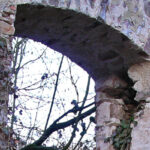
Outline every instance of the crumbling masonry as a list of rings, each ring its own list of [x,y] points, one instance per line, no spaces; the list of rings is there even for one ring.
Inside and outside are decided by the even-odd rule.
[[[5,132],[7,121],[7,110],[9,95],[11,84],[11,60],[12,62],[11,44],[12,36],[26,37],[41,42],[57,51],[61,52],[88,72],[93,78],[96,84],[96,104],[97,108],[96,113],[96,119],[97,123],[96,128],[96,138],[97,150],[116,150],[116,141],[121,143],[122,138],[118,139],[118,133],[122,134],[125,130],[129,133],[123,135],[123,144],[119,144],[119,148],[126,147],[123,149],[138,150],[149,150],[150,144],[150,102],[150,84],[149,80],[150,72],[150,64],[149,59],[150,47],[149,49],[150,41],[149,27],[150,25],[150,2],[146,0],[137,1],[137,0],[79,0],[0,0],[0,149],[4,150],[7,149],[10,143],[8,135]]]

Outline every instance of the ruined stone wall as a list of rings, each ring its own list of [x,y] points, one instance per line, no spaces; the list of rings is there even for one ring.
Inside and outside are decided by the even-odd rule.
[[[150,20],[150,1],[148,0],[90,0],[0,0],[0,68],[0,114],[1,126],[0,135],[0,149],[8,149],[6,148],[9,144],[8,135],[6,135],[4,131],[7,121],[7,116],[6,118],[7,111],[8,97],[10,84],[10,74],[11,76],[10,65],[12,60],[11,47],[11,37],[14,33],[14,28],[13,24],[15,17],[16,8],[16,4],[31,3],[40,3],[46,5],[68,9],[72,9],[78,12],[81,12],[92,17],[96,18],[97,20],[102,19],[109,25],[120,31],[126,35],[131,39],[138,45],[142,47],[147,53],[150,53],[149,44],[150,46],[150,36],[149,32]],[[131,87],[129,80],[121,79],[116,76],[110,76],[110,77],[103,79],[102,78],[96,81],[96,90],[97,94],[96,99],[97,106],[96,119],[97,120],[96,133],[97,150],[112,150],[114,149],[111,142],[105,142],[106,138],[112,135],[123,118],[127,117],[130,110],[125,103],[124,99],[130,99],[131,97],[127,95],[129,87]],[[149,114],[150,110],[149,103],[150,84],[149,79],[150,72],[149,66],[149,62],[144,62],[137,65],[132,66],[129,70],[129,77],[135,82],[134,89],[137,93],[133,98],[138,101],[143,101],[141,110],[133,113],[137,122],[137,126],[133,128],[131,136],[132,137],[132,141],[129,149],[134,150],[142,150],[140,149],[149,150],[150,142],[148,138],[150,134],[149,120],[150,120]],[[137,58],[132,58],[135,60]]]
[[[107,24],[112,26],[126,35],[131,39],[138,45],[144,48],[145,51],[149,53],[149,43],[150,37],[149,33],[150,15],[150,1],[148,0],[140,0],[142,1],[136,0],[129,0],[131,1],[126,0],[120,1],[122,0],[54,0],[15,0],[17,4],[26,3],[41,3],[41,4],[53,6],[63,8],[72,9],[76,11],[81,12],[95,18],[102,18]]]
[[[15,30],[13,24],[15,17],[16,7],[12,5],[4,5],[6,4],[5,1],[0,1],[0,148],[1,150],[8,149],[12,142],[9,137],[11,132],[7,127],[6,125],[7,125],[8,102],[10,89],[11,83],[11,63],[13,58],[12,55],[12,51],[11,42],[12,38],[11,35],[13,35]]]

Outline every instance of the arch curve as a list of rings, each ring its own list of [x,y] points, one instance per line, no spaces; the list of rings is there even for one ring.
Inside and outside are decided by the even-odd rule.
[[[123,75],[131,65],[144,61],[144,57],[148,56],[142,49],[137,46],[127,37],[118,31],[109,26],[102,21],[102,19],[98,20],[81,13],[73,11],[73,10],[57,8],[53,6],[48,6],[27,4],[17,5],[17,11],[15,25],[15,35],[21,37],[26,37],[42,43],[55,50],[67,56],[76,63],[89,73],[95,80],[105,77],[112,74],[116,74]]]

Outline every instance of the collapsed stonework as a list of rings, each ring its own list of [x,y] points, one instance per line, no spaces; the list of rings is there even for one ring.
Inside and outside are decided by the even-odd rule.
[[[50,47],[66,55],[83,68],[93,77],[96,83],[96,104],[97,108],[96,115],[97,124],[96,129],[96,136],[97,150],[112,150],[116,149],[112,141],[106,141],[110,136],[113,140],[112,136],[120,125],[123,119],[130,120],[134,115],[134,119],[131,123],[129,128],[133,128],[130,134],[130,139],[129,144],[122,143],[127,146],[125,149],[136,150],[149,150],[150,142],[147,137],[150,135],[149,124],[149,110],[150,112],[149,101],[150,86],[149,77],[150,73],[149,65],[149,40],[149,14],[148,1],[139,1],[133,0],[129,2],[128,0],[123,1],[119,0],[115,1],[95,0],[82,1],[70,0],[62,1],[64,0],[46,0],[42,1],[38,0],[14,0],[0,0],[0,46],[1,56],[0,65],[1,69],[0,78],[0,86],[1,90],[0,95],[1,104],[0,113],[1,124],[0,141],[0,149],[7,149],[10,142],[2,129],[5,128],[7,121],[7,110],[8,96],[10,89],[10,85],[11,71],[10,67],[12,58],[11,49],[11,43],[12,35],[17,35],[17,36],[30,38],[41,42]],[[130,39],[131,39],[142,48],[135,45]],[[133,125],[134,120],[137,121],[137,126]],[[141,136],[141,130],[144,136]]]

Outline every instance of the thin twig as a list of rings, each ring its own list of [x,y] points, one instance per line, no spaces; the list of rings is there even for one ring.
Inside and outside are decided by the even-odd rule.
[[[61,59],[61,60],[58,71],[57,76],[57,77],[54,90],[53,94],[52,101],[49,111],[46,122],[45,127],[44,131],[45,130],[47,129],[47,127],[49,120],[52,110],[54,102],[57,89],[58,85],[58,83],[60,72],[62,65],[64,57],[64,54]]]
[[[73,149],[74,150],[76,150],[77,146],[79,145],[85,134],[82,134],[76,145]],[[87,132],[91,124],[91,121],[90,121],[86,130],[86,132]],[[78,149],[79,150],[80,146]]]
[[[27,40],[25,39],[23,39],[20,41],[19,42],[17,37],[17,42],[14,49],[15,58],[13,62],[13,70],[15,74],[14,81],[14,86],[16,89],[17,83],[18,75],[20,68],[16,67],[17,66],[17,62],[19,54],[20,46],[21,44],[21,53],[24,53],[26,45]],[[13,126],[15,115],[16,100],[15,93],[16,95],[16,90],[13,94],[13,102],[12,111],[11,124],[11,128],[13,131]],[[19,65],[22,63],[23,55],[20,56]],[[25,45],[24,47],[22,46]]]
[[[71,144],[75,136],[76,130],[78,123],[78,116],[79,118],[82,112],[82,110],[80,110],[76,119],[76,120],[72,134],[68,142],[64,147],[63,150],[67,150]],[[89,92],[90,82],[91,77],[89,75],[88,78],[88,82],[87,83],[85,95],[82,103],[81,107],[85,107],[84,106],[85,103]]]

